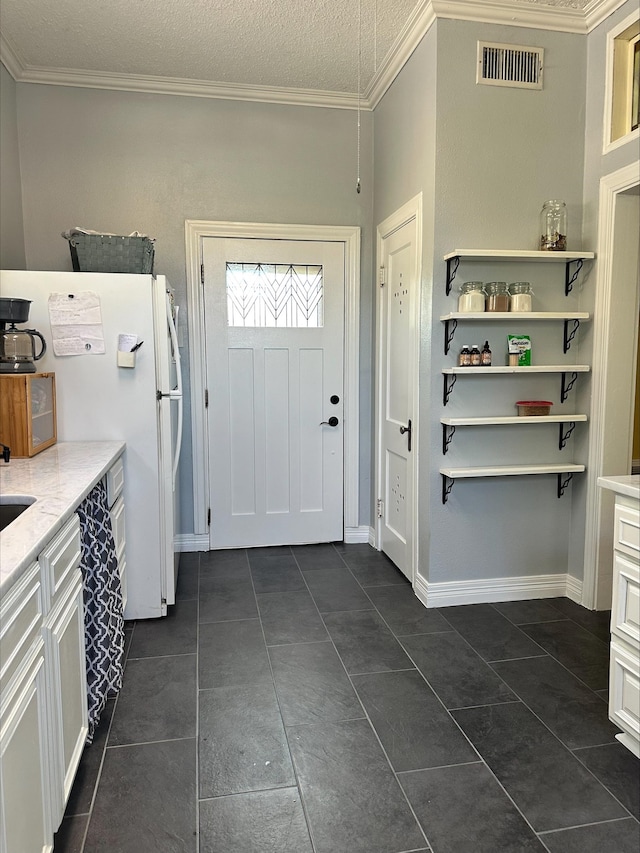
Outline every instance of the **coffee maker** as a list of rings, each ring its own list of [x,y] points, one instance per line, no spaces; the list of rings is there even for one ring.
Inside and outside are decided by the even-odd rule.
[[[41,358],[46,353],[46,344],[42,335],[36,329],[21,329],[16,327],[16,323],[24,323],[28,322],[30,300],[15,298],[0,297],[0,374],[36,373],[35,362]],[[36,338],[40,340],[40,350],[36,352],[37,347]]]

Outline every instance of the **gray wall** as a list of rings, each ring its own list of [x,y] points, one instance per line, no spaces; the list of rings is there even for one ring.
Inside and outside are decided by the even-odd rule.
[[[581,248],[581,220],[586,42],[583,36],[439,19],[374,113],[375,165],[375,223],[421,189],[425,199],[425,243],[421,324],[423,345],[420,370],[419,570],[429,583],[566,572],[572,492],[558,502],[552,476],[457,481],[446,506],[441,506],[439,466],[443,464],[440,417],[445,415],[513,413],[516,399],[550,399],[559,411],[559,379],[502,380],[496,377],[460,378],[445,413],[442,404],[442,366],[453,364],[461,343],[491,341],[495,364],[505,363],[506,335],[512,331],[531,334],[538,363],[562,360],[561,325],[544,324],[529,328],[484,325],[459,327],[451,354],[443,356],[443,328],[438,316],[456,309],[456,293],[446,298],[444,254],[455,248],[537,249],[538,214],[545,198],[563,198],[569,206],[569,248]],[[488,428],[459,428],[445,461],[449,465],[557,461],[557,430],[538,427],[513,430]],[[545,85],[543,91],[477,86],[475,80],[477,39],[545,47]],[[455,285],[468,279],[532,281],[539,310],[562,310],[563,269],[538,265],[488,264],[461,268]],[[394,135],[391,120],[399,129],[416,123],[425,129],[424,150],[417,169],[400,132]],[[377,156],[382,143],[387,148],[384,158]],[[403,88],[405,74],[415,82]]]
[[[25,269],[25,251],[18,138],[16,98],[16,83],[0,62],[0,268],[9,269]]]
[[[371,390],[371,270],[372,170],[371,115],[362,115],[362,193],[356,194],[356,115],[351,111],[20,84],[18,90],[27,266],[31,269],[70,270],[69,248],[59,233],[75,225],[119,234],[140,230],[156,238],[156,271],[167,275],[185,304],[184,219],[352,225],[362,226],[361,404],[361,524],[370,522]],[[184,506],[182,533],[193,531],[191,465],[181,467],[181,484]],[[184,461],[191,462],[190,433],[186,433]]]

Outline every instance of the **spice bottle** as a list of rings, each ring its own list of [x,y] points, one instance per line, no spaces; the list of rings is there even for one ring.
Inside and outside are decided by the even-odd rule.
[[[459,354],[458,362],[458,366],[463,367],[471,365],[471,354],[468,345],[464,344]]]
[[[486,310],[489,312],[508,312],[510,309],[510,299],[509,290],[506,282],[491,282],[486,285]]]
[[[470,366],[480,366],[481,362],[481,354],[477,344],[473,344],[470,353]]]
[[[549,200],[544,203],[540,216],[540,239],[539,248],[543,251],[567,251],[567,212],[565,202],[558,200]]]
[[[491,366],[492,362],[492,353],[488,341],[485,341],[481,354],[481,366]]]

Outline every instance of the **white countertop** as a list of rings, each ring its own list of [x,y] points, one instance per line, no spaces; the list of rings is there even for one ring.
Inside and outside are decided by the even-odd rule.
[[[37,556],[44,546],[63,525],[81,502],[126,448],[123,441],[89,441],[59,443],[31,458],[11,459],[9,464],[0,464],[0,495],[28,495],[36,498],[36,502],[0,533],[0,593],[5,593]]]
[[[640,498],[640,475],[603,476],[598,478],[597,482],[598,486],[611,490],[619,494],[636,499]]]

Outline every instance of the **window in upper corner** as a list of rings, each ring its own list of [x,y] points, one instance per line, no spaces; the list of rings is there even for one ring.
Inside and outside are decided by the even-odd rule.
[[[606,123],[608,131],[605,141],[605,150],[637,137],[640,123],[640,19],[636,14],[629,17],[609,34],[607,48],[607,89],[608,119]]]

